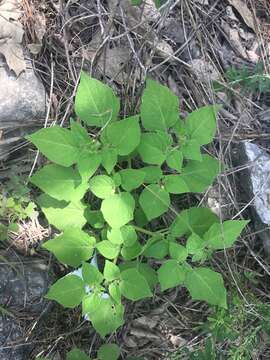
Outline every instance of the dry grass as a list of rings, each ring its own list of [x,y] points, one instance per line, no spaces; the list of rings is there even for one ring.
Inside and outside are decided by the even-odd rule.
[[[230,48],[221,26],[221,18],[226,17],[224,2],[213,1],[211,7],[207,9],[194,0],[170,1],[170,6],[164,8],[161,16],[154,19],[147,26],[142,16],[135,24],[128,20],[128,13],[113,10],[106,1],[83,1],[79,4],[73,1],[64,2],[25,0],[28,19],[26,30],[26,41],[32,42],[35,37],[31,26],[35,11],[42,11],[46,14],[47,29],[42,50],[34,62],[38,74],[44,83],[49,95],[49,111],[45,122],[66,125],[73,112],[74,96],[81,69],[88,71],[94,76],[110,84],[122,98],[122,107],[121,112],[123,116],[136,111],[146,76],[150,76],[171,87],[180,98],[182,116],[196,107],[221,101],[219,95],[214,93],[211,78],[200,81],[191,70],[188,59],[195,45],[203,58],[212,64],[221,75],[228,65],[253,65],[238,56],[231,57],[232,52],[223,49]],[[211,312],[206,305],[191,301],[183,288],[162,294],[158,294],[150,301],[128,306],[127,317],[127,324],[109,339],[121,345],[123,355],[141,356],[147,359],[166,359],[183,345],[192,348],[204,347],[205,336],[197,329]],[[226,202],[221,210],[221,219],[248,216],[248,207],[239,197],[237,174],[243,170],[234,166],[231,152],[233,144],[245,139],[252,141],[265,140],[269,135],[262,132],[256,115],[262,110],[263,103],[254,98],[252,94],[244,95],[239,90],[233,90],[233,100],[227,98],[222,101],[224,107],[219,118],[219,127],[215,144],[205,149],[226,164],[226,171],[220,175],[217,184],[220,203],[226,193]],[[270,269],[251,226],[246,234],[233,249],[217,252],[210,264],[223,274],[227,287],[243,301],[247,314],[254,311],[254,300],[269,303],[269,280],[266,275]],[[32,331],[32,321],[28,326],[28,342],[34,346],[32,357],[38,354],[51,356],[57,352],[62,359],[64,353],[75,345],[89,352],[96,350],[102,341],[81,318],[78,310],[70,311],[54,306],[43,321]],[[129,50],[129,60],[120,70],[127,75],[121,82],[107,76],[109,63],[106,54],[110,49],[124,47]],[[183,25],[184,43],[180,45],[166,35],[166,40],[173,52],[169,53],[157,51],[157,44],[163,39],[162,30],[168,18],[173,18]],[[253,359],[270,359],[269,349],[264,347],[261,340],[262,345]],[[258,283],[249,282],[243,275],[244,270],[257,274]],[[226,352],[229,346],[228,342],[219,345]],[[152,329],[150,325],[150,319],[156,322]],[[62,274],[64,269],[57,267],[57,271]],[[207,195],[198,201],[206,202]],[[185,203],[195,199],[184,198]],[[267,56],[264,64],[268,68]],[[89,49],[89,43],[95,47]],[[222,212],[229,207],[229,212]]]

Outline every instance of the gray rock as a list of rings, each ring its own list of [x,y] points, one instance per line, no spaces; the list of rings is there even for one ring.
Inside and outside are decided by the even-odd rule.
[[[11,72],[7,68],[6,64],[0,59],[0,160],[7,158],[8,153],[13,146],[27,133],[28,133],[31,127],[41,126],[44,121],[46,112],[46,95],[44,87],[40,80],[36,76],[30,63],[28,63],[26,71],[22,73],[18,78]]]
[[[39,316],[47,311],[47,305],[43,298],[48,289],[50,281],[48,274],[48,267],[44,261],[40,259],[36,259],[29,257],[24,257],[23,260],[14,255],[4,253],[2,257],[6,260],[0,265],[0,305],[8,312],[13,313],[21,311],[28,314]],[[23,328],[17,319],[8,315],[2,314],[0,317],[0,360],[26,360],[31,349],[29,345],[24,343],[25,334]]]
[[[239,173],[241,186],[245,194],[245,202],[250,203],[252,222],[258,237],[262,240],[266,254],[270,256],[270,178],[270,156],[261,148],[255,144],[245,141],[237,146],[237,151],[235,148],[234,153],[235,163],[238,165],[243,166],[243,170]]]

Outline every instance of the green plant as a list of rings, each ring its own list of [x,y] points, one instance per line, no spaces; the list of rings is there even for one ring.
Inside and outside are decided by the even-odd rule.
[[[270,79],[269,74],[266,73],[264,65],[262,62],[258,62],[253,70],[250,70],[246,65],[241,69],[236,69],[234,66],[228,69],[223,76],[225,82],[216,81],[213,83],[215,91],[226,91],[230,92],[230,89],[239,89],[243,93],[251,92],[257,94],[264,94],[269,91],[270,87]]]
[[[24,177],[20,176],[16,173],[16,169],[13,169],[10,177],[5,183],[1,190],[0,199],[0,219],[3,221],[0,224],[0,241],[6,240],[8,235],[8,231],[17,231],[17,226],[16,222],[20,220],[24,220],[28,218],[34,217],[36,214],[35,210],[36,206],[31,200],[29,193],[30,189],[25,185],[26,181]]]
[[[87,315],[96,331],[103,337],[119,328],[124,322],[124,299],[135,301],[151,297],[159,282],[161,292],[177,286],[185,286],[193,299],[206,301],[210,304],[227,308],[226,291],[221,274],[201,264],[216,250],[231,247],[248,221],[231,220],[223,223],[208,208],[191,208],[177,213],[171,205],[171,195],[192,192],[202,192],[212,183],[219,171],[220,163],[209,155],[201,154],[200,147],[211,142],[216,130],[216,106],[206,106],[191,113],[184,121],[179,119],[179,99],[167,88],[149,79],[142,95],[141,114],[118,120],[120,102],[111,89],[102,83],[82,73],[75,101],[75,113],[85,126],[72,120],[69,129],[56,126],[40,130],[27,138],[54,164],[47,164],[32,176],[31,182],[44,192],[37,201],[50,224],[61,232],[59,236],[46,242],[43,247],[52,252],[60,262],[75,268],[82,266],[82,278],[73,274],[66,275],[52,285],[46,297],[70,308],[82,305],[82,314]],[[163,217],[169,210],[175,217],[169,228]],[[97,251],[100,262],[98,267],[88,262]],[[158,230],[154,225],[153,219],[159,219]],[[160,266],[152,265],[154,259],[158,259]],[[91,128],[91,136],[88,135],[87,127]]]

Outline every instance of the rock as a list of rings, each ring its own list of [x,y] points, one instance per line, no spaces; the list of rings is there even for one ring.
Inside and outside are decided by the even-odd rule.
[[[13,146],[32,128],[32,129],[36,126],[42,126],[45,118],[46,110],[46,95],[44,87],[40,80],[36,76],[30,63],[28,62],[27,70],[20,74],[18,78],[13,73],[9,71],[4,61],[0,59],[0,143],[0,160],[7,158],[8,153]]]
[[[200,81],[208,83],[209,81],[213,81],[218,80],[220,75],[216,68],[210,62],[203,59],[195,59],[195,58],[188,63],[191,65],[191,70],[196,76]]]
[[[250,213],[253,225],[258,237],[262,240],[266,254],[270,256],[270,175],[270,156],[261,148],[255,144],[245,141],[237,145],[237,149],[233,149],[235,165],[243,166],[243,170],[239,172],[239,183],[244,191],[245,203],[250,203]]]
[[[21,259],[13,254],[5,253],[2,255],[5,262],[1,264],[0,271],[0,306],[7,312],[0,315],[0,360],[24,360],[29,358],[27,354],[31,351],[30,345],[24,344],[25,333],[23,328],[15,317],[9,316],[15,312],[22,311],[38,317],[45,312],[47,305],[43,298],[48,289],[50,281],[48,274],[48,266],[43,260],[30,257],[25,257]]]

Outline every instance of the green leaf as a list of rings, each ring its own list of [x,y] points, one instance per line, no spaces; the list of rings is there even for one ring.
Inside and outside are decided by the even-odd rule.
[[[152,185],[148,185],[142,192],[139,198],[139,202],[146,216],[149,221],[160,216],[165,213],[168,209],[170,205],[170,197],[168,193],[163,189],[157,185],[153,184]]]
[[[144,276],[142,276],[138,270],[134,268],[130,268],[132,269],[128,269],[121,272],[121,275],[120,290],[123,296],[130,300],[136,301],[144,298],[151,297],[152,293],[148,284]]]
[[[216,131],[216,115],[220,108],[219,104],[212,106],[206,106],[192,112],[187,118],[185,124],[186,133],[188,134],[190,138],[197,141],[201,145],[207,144],[212,141]]]
[[[172,288],[179,285],[183,283],[185,279],[186,270],[183,266],[179,265],[177,260],[168,260],[162,264],[158,271],[158,279],[160,283],[161,287],[161,290],[164,291],[170,288]]]
[[[121,294],[119,286],[117,282],[112,282],[111,284],[110,282],[108,289],[109,289],[109,293],[111,297],[115,302],[119,304],[120,302],[121,304]]]
[[[145,278],[148,283],[149,287],[153,290],[157,283],[158,282],[157,277],[156,271],[152,268],[146,263],[143,263],[139,261],[127,261],[129,262],[125,262],[119,265],[121,271],[128,269],[133,268],[137,269],[141,275]]]
[[[78,122],[71,120],[70,123],[70,129],[72,134],[76,139],[79,146],[84,147],[89,147],[90,144],[91,146],[92,140],[88,134],[87,130]]]
[[[82,279],[75,275],[66,275],[60,279],[50,287],[49,291],[45,297],[50,300],[54,300],[63,306],[69,308],[74,308],[80,304],[85,294],[85,285]]]
[[[182,147],[181,148],[184,158],[191,160],[200,161],[202,161],[202,156],[200,147],[202,146],[197,142],[197,140],[192,139],[190,140],[186,140]]]
[[[213,181],[219,172],[219,162],[211,156],[206,155],[202,155],[202,162],[194,161],[189,161],[186,167],[182,168],[182,178],[188,187],[190,192],[204,192],[207,187],[211,185]]]
[[[85,72],[81,72],[80,82],[77,91],[75,101],[75,109],[76,115],[88,125],[91,126],[102,127],[115,120],[116,119],[120,108],[120,104],[119,100],[108,86],[97,80],[88,76]]]
[[[80,200],[84,195],[86,189],[78,192],[77,190],[81,183],[81,178],[78,172],[73,170],[72,168],[64,167],[55,164],[51,164],[45,166],[34,174],[31,178],[30,181],[44,192],[50,196],[58,200],[72,201],[73,200]]]
[[[177,149],[173,149],[168,155],[166,161],[168,166],[173,169],[178,170],[176,171],[181,172],[182,168],[183,160],[182,148],[181,151]]]
[[[140,142],[141,132],[139,124],[139,116],[133,116],[123,120],[115,122],[111,124],[104,129],[104,133],[102,135],[102,143],[109,144],[116,149],[117,153],[122,156],[128,155],[136,149]]]
[[[102,213],[107,223],[113,228],[119,228],[126,224],[133,219],[133,215],[135,206],[135,202],[132,196],[128,192],[123,192],[123,193],[111,195],[111,196],[102,201],[101,208]]]
[[[146,163],[156,165],[160,165],[166,160],[167,154],[171,145],[171,140],[170,136],[166,133],[159,132],[157,133],[143,133],[141,137],[141,141],[139,146],[138,151],[142,159]]]
[[[119,253],[120,249],[118,245],[113,244],[109,241],[108,240],[104,240],[98,243],[97,243],[96,247],[101,255],[108,259],[112,259],[116,258]]]
[[[148,79],[146,82],[146,87],[143,93],[142,99],[141,110],[141,114],[143,127],[147,130],[152,131],[154,130],[167,131],[168,128],[173,126],[177,121],[179,117],[179,101],[177,97],[169,88],[158,83],[152,80]]]
[[[135,229],[130,225],[126,225],[120,228],[121,229],[114,228],[108,231],[107,234],[108,240],[115,244],[123,244],[126,246],[132,246],[137,240],[137,235]]]
[[[114,194],[115,189],[115,185],[113,181],[109,176],[103,175],[99,175],[92,178],[89,183],[89,187],[95,196],[99,198],[104,199],[108,197],[113,194]]]
[[[145,184],[150,184],[159,182],[159,181],[163,175],[162,172],[162,171],[159,167],[155,166],[148,166],[146,167],[142,167],[140,170],[144,172],[145,176],[144,181]]]
[[[98,351],[98,359],[101,360],[116,360],[118,359],[120,355],[120,351],[119,347],[115,344],[105,344],[101,346]]]
[[[66,360],[91,360],[85,353],[77,348],[72,349],[69,353],[68,351],[67,355]]]
[[[141,244],[137,241],[131,246],[123,246],[121,252],[121,254],[125,260],[131,260],[138,257],[141,254],[142,248]]]
[[[54,254],[58,260],[63,263],[74,267],[78,267],[84,261],[88,260],[92,256],[96,241],[94,237],[90,236],[83,231],[77,228],[71,228],[64,231],[63,234],[53,239],[46,242],[43,247]]]
[[[227,308],[226,291],[224,286],[223,279],[221,275],[208,268],[195,268],[187,273],[185,284],[193,300],[202,300],[207,302],[212,305],[217,305],[224,308]]]
[[[179,262],[183,262],[187,259],[188,253],[186,247],[182,246],[182,245],[177,243],[173,241],[170,241],[169,244],[169,253],[171,258],[176,260]]]
[[[108,148],[107,149],[103,149],[101,153],[102,160],[101,161],[102,165],[108,174],[110,174],[114,168],[117,163],[118,158],[117,155],[117,151],[116,149]]]
[[[189,254],[196,254],[201,251],[206,247],[207,243],[199,236],[195,233],[192,233],[189,237],[186,244],[186,247]]]
[[[104,272],[104,276],[107,281],[112,281],[118,279],[120,276],[120,271],[119,267],[112,262],[111,262],[107,260],[105,262]]]
[[[37,203],[41,208],[47,219],[49,223],[55,227],[60,230],[64,230],[72,227],[81,228],[85,225],[86,221],[84,216],[84,212],[87,207],[80,202],[73,203],[73,202],[68,203],[63,201],[56,200],[45,194],[38,197]]]
[[[147,257],[151,257],[159,260],[164,258],[168,255],[169,249],[169,245],[168,241],[162,238],[160,241],[155,242],[151,245],[146,247],[146,248],[143,253],[143,255]],[[147,241],[151,241],[151,238],[150,240]]]
[[[219,222],[219,218],[212,212],[208,208],[194,207],[183,211],[178,215],[174,221],[171,226],[171,235],[176,238],[182,236],[186,234],[189,235],[193,232],[200,236],[201,236],[210,228],[212,224]]]
[[[46,156],[49,160],[63,166],[69,167],[77,162],[79,158],[80,152],[76,139],[70,131],[59,126],[54,126],[49,128],[44,128],[26,137],[31,141],[38,149],[42,154]]]
[[[96,229],[101,229],[104,227],[104,223],[105,221],[101,212],[102,211],[92,211],[88,208],[87,208],[84,214],[85,217],[90,226]]]
[[[229,220],[222,223],[223,224],[217,223],[213,224],[210,228],[204,235],[204,241],[206,241],[209,248],[216,250],[231,247],[237,239],[246,225],[247,225],[249,221],[239,220]]]
[[[123,316],[124,312],[124,308],[121,303],[115,304],[111,298],[102,298],[100,294],[96,294],[94,293],[84,298],[83,303],[83,313],[88,315],[91,321],[93,326],[98,333],[103,337],[113,332],[119,328],[124,322]]]
[[[164,185],[166,190],[170,193],[175,194],[180,194],[190,192],[188,184],[185,181],[182,175],[168,175],[164,177]]]
[[[121,170],[119,173],[121,177],[121,185],[124,190],[129,192],[137,188],[142,185],[145,177],[145,173],[141,170],[133,169],[123,169],[125,170]]]
[[[88,156],[80,157],[77,163],[77,168],[80,175],[83,181],[88,181],[88,180],[96,171],[100,165],[101,163],[101,156],[100,154],[92,153],[89,152]]]
[[[102,282],[104,278],[102,274],[98,269],[97,267],[87,262],[84,262],[82,266],[82,276],[85,283],[90,286],[96,286],[102,283]]]

